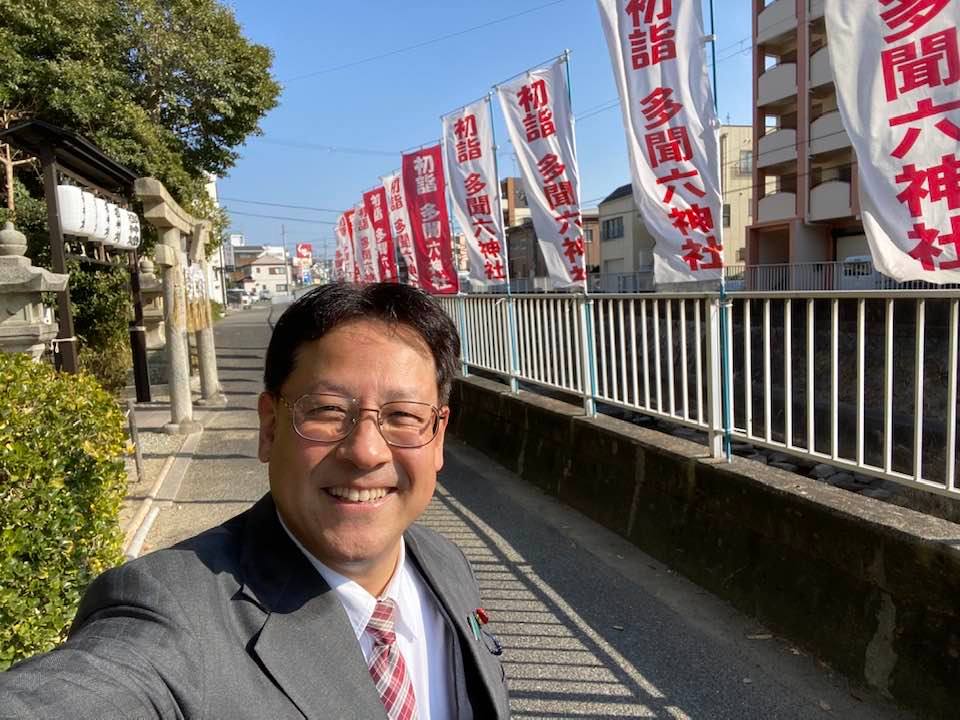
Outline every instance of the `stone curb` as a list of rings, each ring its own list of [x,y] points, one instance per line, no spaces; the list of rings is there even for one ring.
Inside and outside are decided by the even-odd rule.
[[[205,412],[197,412],[193,418],[202,426],[200,431],[188,435],[179,450],[168,457],[151,489],[141,503],[131,522],[126,528],[122,552],[126,560],[132,560],[139,556],[144,542],[160,510],[173,504],[197,448],[204,429],[215,413]]]

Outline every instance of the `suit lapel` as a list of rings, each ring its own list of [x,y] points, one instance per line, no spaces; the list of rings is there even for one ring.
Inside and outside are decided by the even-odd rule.
[[[476,639],[469,625],[468,616],[475,608],[471,603],[475,600],[468,587],[457,581],[456,576],[448,571],[452,560],[433,549],[433,543],[421,542],[418,536],[419,530],[414,524],[405,535],[407,546],[418,567],[456,633],[455,646],[459,645],[461,652],[465,648],[479,672],[493,708],[498,706],[496,694],[493,689],[502,686],[499,663],[491,662],[490,653],[483,641]],[[457,667],[463,671],[463,663],[457,662]]]
[[[370,679],[364,658],[345,611],[335,594],[288,536],[278,521],[273,500],[268,494],[252,508],[247,526],[242,559],[244,576],[243,595],[254,602],[265,614],[263,625],[252,641],[252,650],[276,684],[308,719],[336,717],[363,720],[385,716],[385,710]]]

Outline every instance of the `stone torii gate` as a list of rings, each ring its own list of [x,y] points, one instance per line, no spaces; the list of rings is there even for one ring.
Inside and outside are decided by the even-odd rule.
[[[171,421],[163,427],[169,433],[188,433],[200,431],[200,425],[194,420],[190,384],[187,316],[188,305],[186,272],[190,265],[198,265],[206,275],[205,244],[210,231],[210,221],[196,219],[188,213],[171,197],[162,183],[154,178],[138,178],[134,186],[135,195],[142,201],[145,220],[158,230],[161,239],[154,249],[155,262],[162,275],[164,319],[170,395]],[[222,405],[227,402],[219,384],[213,331],[208,298],[204,296],[195,333],[201,385],[201,398],[197,404]]]

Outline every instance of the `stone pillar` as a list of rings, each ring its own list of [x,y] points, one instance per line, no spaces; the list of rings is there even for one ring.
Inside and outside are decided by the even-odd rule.
[[[204,310],[205,320],[202,328],[197,331],[195,339],[197,349],[202,398],[197,404],[223,406],[227,401],[219,383],[212,315],[210,309],[208,289],[204,286]],[[209,277],[206,261],[202,260],[200,264],[205,278]]]
[[[32,267],[31,260],[23,256],[27,246],[25,235],[15,230],[12,222],[6,222],[0,234],[0,350],[7,352],[21,352],[30,354],[34,360],[39,360],[47,343],[58,335],[58,327],[56,323],[46,321],[41,299],[41,292],[61,292],[67,287],[69,275],[52,273],[44,269]]]
[[[154,248],[155,259],[162,271],[165,334],[168,363],[167,371],[171,413],[171,421],[164,426],[164,432],[185,434],[199,431],[202,427],[193,419],[189,359],[187,341],[185,309],[186,299],[182,267],[183,263],[180,250],[180,230],[174,227],[161,230],[161,243]]]

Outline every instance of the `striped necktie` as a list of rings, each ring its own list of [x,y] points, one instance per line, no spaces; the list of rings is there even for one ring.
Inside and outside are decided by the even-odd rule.
[[[410,676],[407,671],[405,662],[396,644],[395,621],[395,602],[388,597],[377,602],[374,612],[366,628],[366,632],[373,636],[374,646],[368,665],[371,676],[386,710],[389,720],[416,720],[417,714],[414,692]]]

